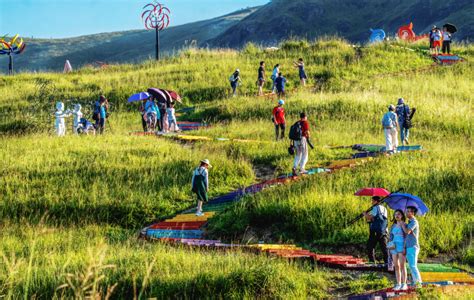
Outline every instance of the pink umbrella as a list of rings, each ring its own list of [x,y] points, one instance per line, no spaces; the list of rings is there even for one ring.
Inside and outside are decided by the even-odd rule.
[[[377,196],[384,197],[389,195],[390,193],[389,191],[383,188],[363,188],[359,190],[353,195],[358,196]]]

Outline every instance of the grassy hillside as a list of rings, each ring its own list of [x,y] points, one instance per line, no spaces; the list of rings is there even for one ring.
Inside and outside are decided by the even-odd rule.
[[[370,35],[369,28],[380,28],[385,30],[388,34],[393,36],[401,25],[407,24],[411,21],[415,25],[414,29],[417,34],[428,32],[433,24],[440,26],[447,22],[458,24],[459,32],[454,36],[459,40],[473,39],[474,20],[471,16],[474,12],[474,4],[468,0],[431,1],[419,0],[415,1],[409,0],[392,0],[388,1],[366,0],[359,1],[339,0],[297,0],[293,1],[273,0],[272,2],[262,7],[257,11],[215,38],[213,41],[216,45],[230,47],[240,47],[249,41],[261,44],[275,44],[290,37],[296,37],[312,39],[327,35],[338,35],[354,42],[366,42]]]
[[[74,68],[97,62],[114,63],[123,63],[142,62],[155,56],[155,31],[134,30],[129,31],[106,33],[63,39],[32,39],[26,38],[27,47],[24,53],[16,57],[14,62],[16,71],[44,71],[48,70],[63,71],[65,60],[69,60]],[[256,10],[258,7],[241,10],[221,17],[168,28],[160,34],[160,49],[163,55],[169,55],[190,46],[208,47],[207,41],[215,37]],[[8,58],[0,55],[0,68],[5,74],[8,66]]]
[[[12,77],[0,77],[0,112],[0,171],[0,295],[15,298],[21,296],[41,298],[81,296],[87,293],[104,297],[108,293],[117,298],[147,297],[166,298],[324,298],[366,288],[390,285],[389,279],[375,276],[359,278],[357,274],[347,274],[235,252],[225,253],[171,248],[163,245],[144,243],[136,240],[138,229],[156,218],[162,219],[194,204],[189,186],[191,171],[200,159],[208,156],[215,167],[210,171],[211,195],[218,195],[258,180],[252,169],[267,169],[277,174],[291,170],[286,142],[273,142],[273,128],[269,118],[275,101],[254,97],[257,64],[263,58],[269,66],[279,62],[289,81],[286,108],[290,124],[302,109],[309,113],[316,148],[311,152],[308,166],[324,165],[332,160],[348,157],[349,150],[330,150],[327,145],[346,145],[358,143],[384,143],[379,122],[388,105],[401,96],[418,109],[411,137],[412,144],[422,144],[427,151],[384,158],[358,168],[321,176],[309,177],[294,184],[267,190],[254,197],[248,197],[224,214],[212,220],[209,229],[210,236],[246,242],[293,241],[319,251],[350,252],[364,256],[363,248],[368,226],[362,222],[345,228],[347,222],[369,204],[369,200],[353,197],[354,190],[366,186],[384,186],[391,190],[401,187],[425,200],[432,211],[421,219],[421,255],[423,259],[453,260],[463,264],[474,264],[471,236],[474,224],[472,188],[472,97],[473,65],[469,62],[449,67],[434,67],[421,46],[398,44],[383,44],[357,50],[342,40],[330,39],[312,43],[291,41],[283,44],[278,52],[266,52],[250,44],[241,52],[191,49],[158,63],[151,61],[138,65],[118,65],[102,70],[86,68],[67,74],[23,74]],[[127,96],[151,86],[165,87],[180,91],[186,105],[196,105],[196,111],[182,118],[210,120],[214,127],[193,134],[217,137],[234,137],[254,139],[256,143],[204,142],[185,145],[153,137],[130,136],[129,132],[141,128],[136,105],[126,103]],[[54,101],[63,100],[69,108],[76,102],[82,103],[88,116],[90,104],[101,93],[107,95],[112,103],[110,126],[106,136],[57,138],[52,134]],[[299,89],[297,72],[290,63],[302,55],[305,59],[311,87]],[[239,97],[229,98],[228,77],[237,66],[241,69],[243,81]],[[474,56],[474,47],[455,45],[455,49],[470,61]]]

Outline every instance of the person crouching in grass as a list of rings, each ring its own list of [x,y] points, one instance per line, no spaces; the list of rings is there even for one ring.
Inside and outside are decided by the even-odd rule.
[[[203,202],[207,202],[208,200],[209,181],[208,178],[208,168],[212,167],[208,159],[200,160],[200,166],[194,170],[192,180],[192,191],[196,194],[197,198],[197,207],[196,216],[203,216],[202,208]]]

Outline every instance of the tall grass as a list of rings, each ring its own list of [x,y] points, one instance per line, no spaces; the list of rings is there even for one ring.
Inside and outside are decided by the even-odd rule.
[[[294,242],[310,246],[317,250],[330,245],[335,252],[345,251],[341,244],[363,245],[367,235],[367,226],[362,222],[346,228],[347,222],[369,204],[368,200],[353,197],[354,190],[366,186],[383,186],[391,190],[401,187],[425,200],[430,208],[430,214],[420,218],[422,257],[446,253],[459,258],[461,263],[472,264],[473,197],[472,154],[472,63],[430,68],[431,60],[420,51],[408,51],[395,43],[358,49],[340,40],[327,39],[314,42],[288,41],[281,45],[281,50],[272,53],[251,44],[240,52],[228,50],[217,51],[190,49],[178,56],[139,65],[116,65],[104,70],[82,69],[69,74],[23,74],[13,77],[0,76],[0,171],[0,295],[9,298],[99,297],[136,298],[319,298],[327,296],[333,276],[299,265],[238,252],[224,253],[179,249],[136,241],[137,230],[156,218],[162,219],[194,204],[190,190],[190,173],[200,159],[209,158],[215,167],[210,171],[211,197],[257,181],[252,168],[268,168],[278,174],[291,170],[291,159],[286,152],[287,142],[274,142],[271,111],[276,101],[254,97],[257,65],[260,60],[267,61],[267,71],[278,62],[289,79],[285,108],[289,125],[295,121],[300,110],[308,112],[315,149],[311,152],[308,166],[326,166],[330,161],[349,157],[351,150],[331,150],[327,145],[347,145],[359,143],[383,143],[380,120],[388,105],[401,96],[418,109],[411,134],[412,144],[422,144],[426,151],[379,159],[355,169],[306,178],[294,184],[270,189],[244,200],[210,222],[209,231],[213,236],[230,240]],[[213,127],[190,134],[256,140],[252,142],[201,142],[183,145],[163,138],[130,136],[128,132],[140,129],[136,105],[126,103],[127,96],[152,86],[174,89],[183,94],[185,105],[196,105],[196,112],[181,117],[212,121]],[[53,138],[53,109],[55,101],[62,100],[70,107],[72,103],[81,102],[88,117],[91,104],[99,94],[106,94],[111,101],[112,111],[107,136]],[[239,87],[239,97],[229,99],[228,77],[237,66],[242,71],[243,85]],[[302,89],[291,61],[304,57],[311,87]],[[473,57],[472,45],[457,48],[468,59]],[[366,285],[368,280],[363,278],[349,287],[355,290]],[[375,284],[386,285],[386,280],[370,279]],[[334,287],[348,285],[338,280]]]

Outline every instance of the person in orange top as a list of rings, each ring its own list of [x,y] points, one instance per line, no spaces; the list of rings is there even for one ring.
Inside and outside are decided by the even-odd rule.
[[[276,139],[278,142],[279,138],[284,140],[286,126],[285,113],[283,106],[284,104],[284,100],[279,100],[278,102],[278,106],[274,107],[272,114],[273,116],[272,120],[273,120],[275,127],[275,131]]]

